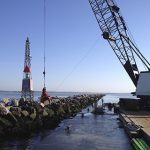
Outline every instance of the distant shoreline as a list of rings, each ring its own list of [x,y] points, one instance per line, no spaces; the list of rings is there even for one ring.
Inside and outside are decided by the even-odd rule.
[[[78,91],[80,92],[76,91],[78,92],[68,91],[69,92],[65,91],[48,91],[46,92],[55,93],[85,93],[89,94],[87,93],[96,94],[131,94],[131,92],[82,92]],[[7,90],[9,91],[5,90],[0,90],[0,92],[22,92],[20,91],[13,91]],[[36,92],[43,92],[41,91],[33,91]]]

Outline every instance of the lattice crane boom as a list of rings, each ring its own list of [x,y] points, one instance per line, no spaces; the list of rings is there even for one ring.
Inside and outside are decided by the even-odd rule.
[[[89,0],[89,2],[100,28],[101,29],[103,38],[107,40],[121,63],[130,77],[136,87],[139,76],[140,73],[135,60],[134,53],[139,57],[142,62],[146,67],[149,71],[150,66],[149,62],[146,59],[135,45],[132,39],[129,35],[130,35],[127,28],[126,24],[120,12],[120,8],[117,5],[113,0]]]

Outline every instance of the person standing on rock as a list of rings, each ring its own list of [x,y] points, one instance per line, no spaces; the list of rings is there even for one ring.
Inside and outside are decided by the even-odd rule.
[[[45,104],[44,103],[45,101],[49,101],[50,103],[51,98],[52,97],[48,96],[48,94],[45,87],[44,87],[42,91],[41,99],[41,103]]]

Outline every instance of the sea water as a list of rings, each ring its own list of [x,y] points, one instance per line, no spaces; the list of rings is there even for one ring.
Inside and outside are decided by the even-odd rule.
[[[21,95],[21,91],[0,91],[0,100],[3,100],[4,98],[13,99],[20,99]],[[96,93],[82,92],[54,92],[50,91],[52,92],[48,92],[49,96],[52,96],[65,97],[76,95],[87,94],[98,94]],[[40,98],[42,92],[40,91],[35,91],[34,94],[34,99],[37,100]]]
[[[87,108],[81,111],[85,114],[83,118],[81,116],[81,112],[77,114],[74,118],[68,119],[63,120],[60,124],[59,126],[52,130],[44,130],[37,133],[32,134],[30,137],[22,139],[12,139],[3,141],[0,141],[0,149],[5,150],[60,150],[133,150],[132,146],[131,145],[130,140],[124,130],[125,129],[119,128],[119,127],[117,119],[119,117],[116,115],[93,115],[91,112],[93,108],[90,105],[89,110],[90,110],[88,113]],[[132,98],[131,94],[105,94],[107,95],[103,97],[105,103],[106,102],[118,102],[120,96],[121,97],[127,97]],[[62,93],[59,93],[62,96],[76,95],[78,93]],[[65,130],[68,125],[70,128],[69,133]],[[57,96],[58,93],[54,93],[52,93]],[[13,92],[11,94],[15,95]]]

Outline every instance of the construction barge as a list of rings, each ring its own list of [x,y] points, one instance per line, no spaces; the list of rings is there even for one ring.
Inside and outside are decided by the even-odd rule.
[[[150,142],[150,112],[149,108],[142,109],[140,108],[140,104],[138,99],[122,98],[120,98],[119,105],[119,118],[121,125],[122,128],[123,126],[128,135],[131,140],[131,142],[136,150],[150,150],[150,146],[149,148]]]

